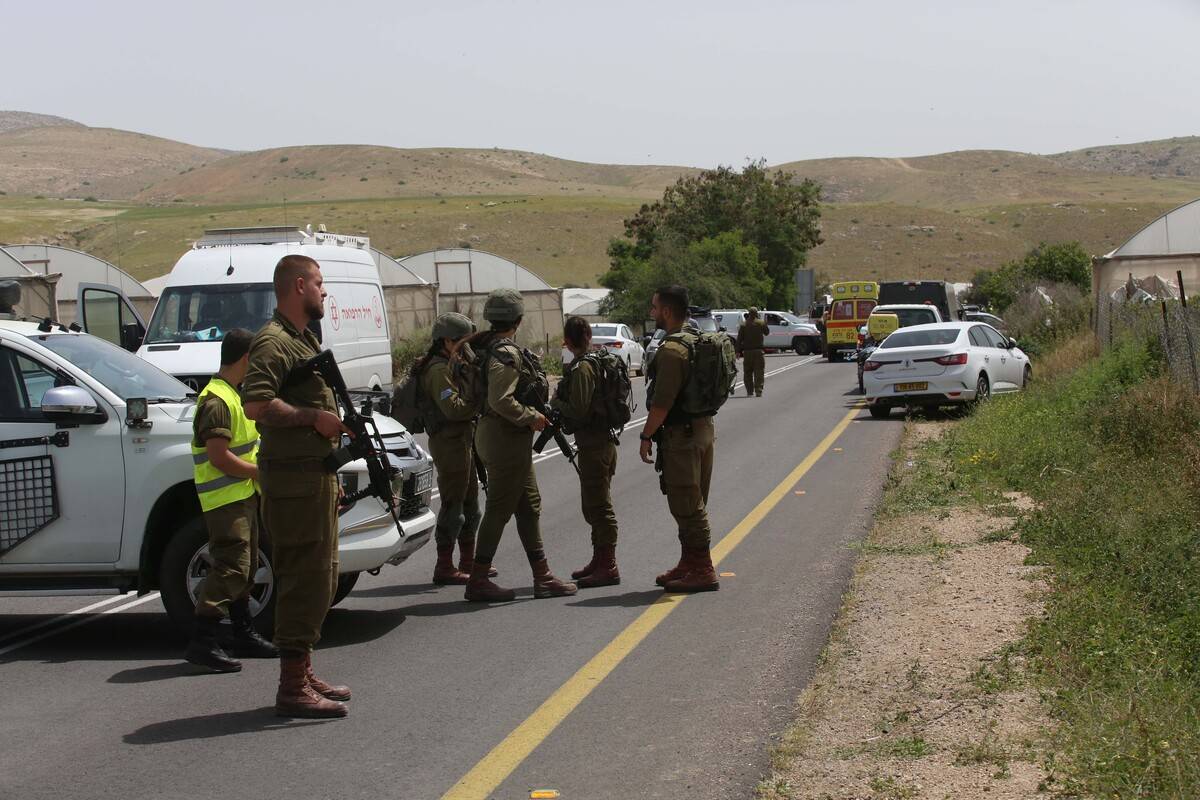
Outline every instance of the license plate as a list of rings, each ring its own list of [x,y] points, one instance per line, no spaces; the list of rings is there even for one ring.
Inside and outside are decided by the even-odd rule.
[[[417,474],[416,479],[415,494],[421,494],[431,490],[433,483],[433,470],[427,470]]]
[[[894,389],[897,392],[923,391],[927,390],[928,386],[927,382],[911,382],[909,383],[901,383],[895,384]]]

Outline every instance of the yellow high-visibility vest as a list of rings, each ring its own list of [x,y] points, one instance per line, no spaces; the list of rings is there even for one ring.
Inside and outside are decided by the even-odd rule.
[[[191,448],[194,465],[194,479],[202,510],[208,511],[252,496],[256,492],[255,482],[251,479],[228,475],[210,463],[205,447],[196,447],[194,441]],[[225,402],[230,412],[232,437],[229,447],[230,452],[251,463],[256,463],[259,439],[255,423],[246,416],[237,390],[224,381],[214,376],[200,393],[197,402],[197,409],[209,394],[215,395]]]

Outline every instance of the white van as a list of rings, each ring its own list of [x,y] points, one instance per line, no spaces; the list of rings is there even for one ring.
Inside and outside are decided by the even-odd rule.
[[[367,238],[283,227],[208,230],[175,264],[153,314],[138,355],[198,391],[219,368],[220,342],[228,330],[238,327],[256,331],[271,318],[275,307],[273,274],[276,263],[285,255],[308,255],[320,264],[327,294],[325,318],[311,327],[325,347],[332,350],[349,388],[391,391],[392,365],[388,325],[379,274]]]

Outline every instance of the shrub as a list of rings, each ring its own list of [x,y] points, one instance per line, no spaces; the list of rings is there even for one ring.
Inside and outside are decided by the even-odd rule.
[[[399,340],[393,344],[392,354],[393,360],[393,375],[396,380],[401,379],[408,371],[416,360],[429,350],[432,340],[432,326],[415,329],[409,338]]]

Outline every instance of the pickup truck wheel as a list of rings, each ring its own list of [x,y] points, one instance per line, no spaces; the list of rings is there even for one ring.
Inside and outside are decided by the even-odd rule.
[[[798,336],[793,339],[792,344],[793,349],[796,355],[803,356],[809,355],[812,349],[812,346],[808,338]]]
[[[338,577],[337,585],[331,606],[336,606],[349,595],[355,586],[360,576],[361,572],[342,573]]]
[[[210,567],[207,531],[202,517],[193,517],[180,526],[166,547],[160,567],[159,581],[161,598],[170,619],[178,626],[190,630],[194,619],[196,600],[202,583]],[[270,543],[264,531],[260,533],[259,564],[250,598],[250,610],[260,631],[268,636],[273,627],[276,596],[273,571],[270,559]]]
[[[872,418],[879,419],[885,419],[889,417],[891,413],[891,407],[877,403],[873,403],[868,405],[869,412]]]

